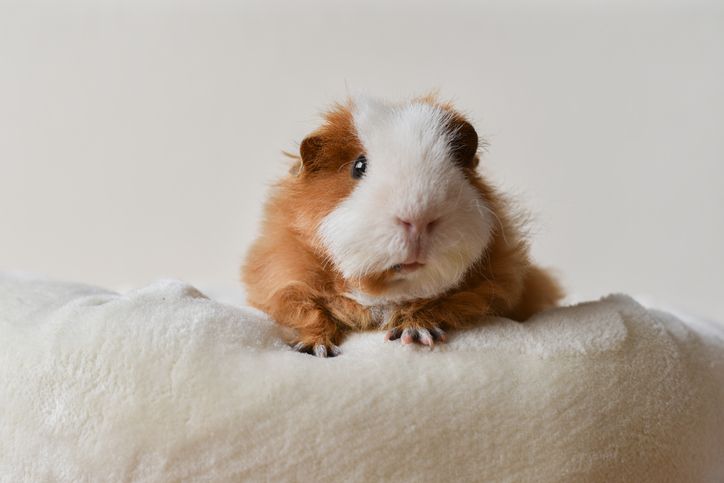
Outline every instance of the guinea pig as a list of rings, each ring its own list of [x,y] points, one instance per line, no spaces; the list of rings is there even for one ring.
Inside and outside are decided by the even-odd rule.
[[[303,140],[291,173],[275,185],[265,208],[260,234],[249,250],[242,272],[249,304],[270,314],[280,324],[296,329],[295,349],[321,357],[340,355],[339,344],[346,332],[377,329],[386,330],[385,340],[399,340],[403,344],[417,343],[431,347],[446,340],[446,330],[467,328],[489,314],[523,321],[539,311],[556,305],[563,293],[553,275],[531,262],[528,242],[517,216],[503,196],[478,171],[480,143],[475,128],[450,104],[429,96],[396,103],[367,98],[353,98],[326,111],[323,125]]]

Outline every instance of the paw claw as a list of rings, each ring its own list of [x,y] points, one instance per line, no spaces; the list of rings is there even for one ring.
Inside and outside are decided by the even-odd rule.
[[[417,334],[415,329],[406,328],[403,332],[401,338],[401,343],[405,345],[410,344],[415,340]]]
[[[295,351],[312,355],[320,358],[335,357],[341,354],[341,349],[337,345],[329,343],[327,344],[318,344],[310,345],[300,342],[291,347]]]
[[[441,329],[437,327],[434,327],[430,329],[431,334],[433,337],[433,339],[441,342],[445,342],[447,339],[447,334]]]
[[[401,330],[398,328],[394,328],[389,330],[388,330],[386,334],[385,335],[385,340],[388,341],[395,340],[399,338],[401,334]]]
[[[436,342],[444,342],[446,339],[446,335],[444,331],[438,327],[424,328],[411,328],[409,327],[404,329],[398,328],[394,328],[387,331],[385,335],[385,340],[388,341],[400,339],[401,344],[408,345],[416,342],[432,349]]]
[[[431,350],[434,346],[434,339],[431,333],[427,329],[421,328],[423,329],[418,329],[418,341],[422,344],[429,347]]]

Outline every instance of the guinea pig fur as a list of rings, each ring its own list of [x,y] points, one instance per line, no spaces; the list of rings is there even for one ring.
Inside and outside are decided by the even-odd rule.
[[[531,262],[528,242],[509,204],[478,171],[478,136],[472,125],[450,105],[430,96],[397,103],[358,97],[336,105],[324,115],[324,124],[302,141],[296,163],[289,175],[276,184],[266,205],[260,235],[249,250],[242,274],[250,304],[270,314],[280,324],[296,329],[295,349],[322,357],[340,354],[339,343],[347,330],[385,329],[385,339],[431,346],[445,340],[445,330],[465,328],[491,314],[522,321],[537,312],[557,304],[563,293],[551,274]]]

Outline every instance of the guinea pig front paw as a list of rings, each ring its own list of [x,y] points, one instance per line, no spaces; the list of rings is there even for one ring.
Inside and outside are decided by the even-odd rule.
[[[341,349],[336,345],[330,342],[323,342],[311,343],[299,342],[292,346],[295,351],[313,355],[320,358],[335,357],[341,354]]]
[[[403,345],[417,343],[433,348],[436,342],[444,342],[446,339],[446,334],[442,329],[436,326],[431,326],[426,328],[420,327],[396,327],[388,330],[385,336],[385,341],[395,340],[399,339]]]

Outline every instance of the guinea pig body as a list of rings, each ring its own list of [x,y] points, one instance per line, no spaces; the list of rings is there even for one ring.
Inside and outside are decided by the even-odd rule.
[[[395,104],[369,99],[353,99],[325,114],[325,123],[301,143],[298,168],[276,185],[266,206],[260,236],[252,246],[242,271],[249,303],[269,313],[278,323],[294,328],[298,335],[296,349],[320,356],[336,355],[345,330],[386,329],[386,338],[429,345],[445,340],[445,330],[468,327],[486,315],[498,315],[520,320],[556,304],[563,294],[553,277],[530,261],[528,244],[506,201],[477,171],[478,135],[466,119],[449,105],[428,97]]]

